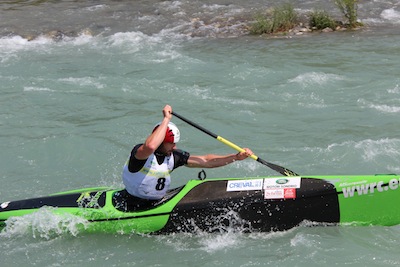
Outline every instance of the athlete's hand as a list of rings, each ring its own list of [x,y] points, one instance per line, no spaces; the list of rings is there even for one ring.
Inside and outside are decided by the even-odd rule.
[[[163,114],[165,118],[171,119],[172,117],[172,107],[170,105],[166,105],[163,109]]]
[[[248,148],[244,148],[244,151],[242,152],[237,153],[236,156],[236,160],[243,160],[252,155],[254,153]]]

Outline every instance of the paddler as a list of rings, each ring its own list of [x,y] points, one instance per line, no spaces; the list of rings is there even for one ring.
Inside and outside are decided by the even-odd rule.
[[[254,153],[249,149],[244,147],[244,151],[236,154],[218,155],[210,154],[199,156],[192,155],[185,151],[177,149],[176,145],[180,139],[180,134],[179,130],[175,124],[171,122],[172,114],[172,108],[169,104],[162,109],[163,116],[163,120],[155,126],[152,132],[147,138],[143,144],[137,144],[132,150],[129,158],[123,169],[123,182],[126,188],[127,193],[135,198],[156,201],[163,198],[170,187],[171,180],[170,173],[175,169],[181,166],[204,168],[212,168],[224,166],[239,160],[242,161]]]

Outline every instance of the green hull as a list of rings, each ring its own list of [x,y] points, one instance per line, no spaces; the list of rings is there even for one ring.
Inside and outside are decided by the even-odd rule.
[[[238,226],[250,231],[263,231],[286,230],[296,226],[305,221],[333,224],[370,225],[381,225],[388,226],[400,224],[400,206],[396,204],[400,202],[399,175],[360,175],[354,176],[261,177],[247,178],[232,178],[189,181],[185,186],[170,191],[165,198],[149,207],[134,206],[130,199],[124,199],[121,189],[103,188],[82,189],[59,193],[44,197],[2,203],[0,209],[0,224],[3,228],[9,222],[11,217],[26,216],[46,207],[54,207],[51,211],[58,216],[71,215],[84,219],[85,223],[79,225],[80,231],[89,232],[128,233],[160,233],[205,231],[209,232],[220,231],[228,226]],[[236,214],[234,221],[227,219],[227,214]]]
[[[400,206],[397,204],[400,199],[399,179],[400,177],[396,175],[377,175],[373,176],[349,176],[334,184],[338,192],[340,208],[340,223],[352,223],[358,225],[377,225],[390,226],[400,224]]]

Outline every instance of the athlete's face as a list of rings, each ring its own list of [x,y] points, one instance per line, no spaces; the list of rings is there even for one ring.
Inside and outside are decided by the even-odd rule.
[[[163,143],[162,149],[162,153],[164,153],[166,155],[170,156],[172,153],[176,148],[176,144],[174,143]]]

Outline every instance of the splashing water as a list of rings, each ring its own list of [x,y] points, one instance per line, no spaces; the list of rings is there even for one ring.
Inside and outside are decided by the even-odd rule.
[[[31,233],[34,238],[52,239],[56,236],[62,235],[66,233],[76,236],[79,234],[79,230],[87,227],[88,222],[82,218],[71,214],[56,214],[57,208],[43,207],[36,212],[20,217],[11,217],[6,222],[6,226],[2,231],[0,235],[4,237],[8,237],[23,236],[29,233]]]

